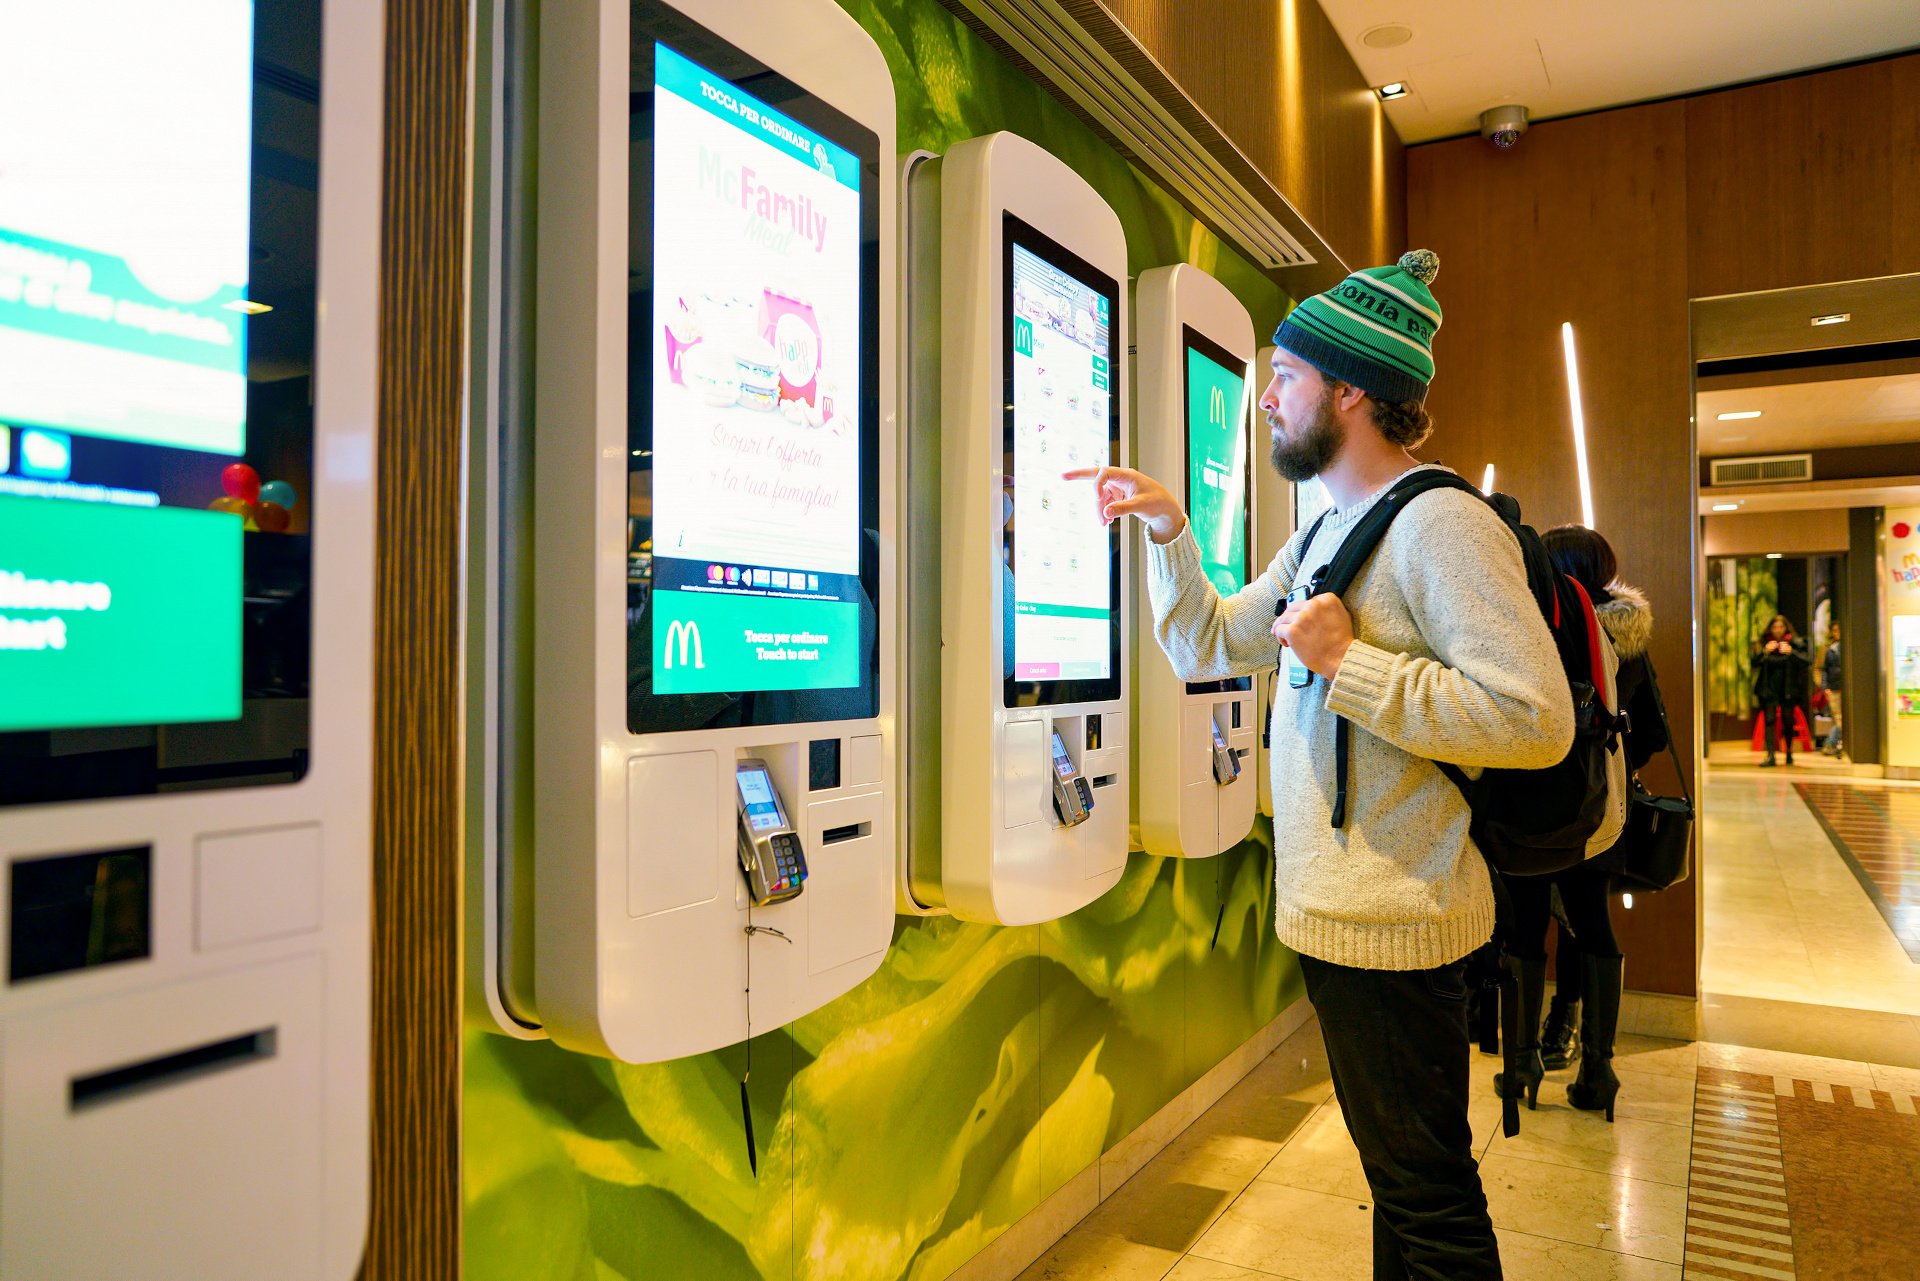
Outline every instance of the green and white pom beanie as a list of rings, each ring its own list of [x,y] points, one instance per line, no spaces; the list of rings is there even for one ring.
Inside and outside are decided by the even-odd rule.
[[[1403,255],[1395,265],[1358,270],[1332,289],[1299,303],[1275,331],[1273,342],[1316,367],[1326,375],[1356,387],[1379,400],[1392,403],[1423,402],[1433,376],[1432,339],[1442,322],[1441,311],[1429,288],[1439,269],[1438,255],[1422,248]]]

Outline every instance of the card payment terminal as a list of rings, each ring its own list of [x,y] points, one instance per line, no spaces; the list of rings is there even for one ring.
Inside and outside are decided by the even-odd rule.
[[[739,827],[739,859],[754,904],[762,906],[786,901],[801,895],[808,872],[799,835],[793,830],[764,760],[749,758],[738,761],[736,768]]]
[[[1217,722],[1211,723],[1213,771],[1217,783],[1224,787],[1232,783],[1239,777],[1241,769],[1240,761],[1228,744]]]
[[[1092,792],[1085,778],[1080,775],[1069,754],[1061,734],[1056,730],[1052,735],[1053,788],[1055,808],[1064,826],[1074,826],[1088,819],[1094,806]]]

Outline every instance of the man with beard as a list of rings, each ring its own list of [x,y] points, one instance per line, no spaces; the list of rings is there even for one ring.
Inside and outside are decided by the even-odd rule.
[[[1298,306],[1276,331],[1271,381],[1259,401],[1271,430],[1273,467],[1292,482],[1320,476],[1335,504],[1313,537],[1298,532],[1260,578],[1223,600],[1204,574],[1185,514],[1169,490],[1135,470],[1111,467],[1068,474],[1097,483],[1103,519],[1132,515],[1146,524],[1148,585],[1159,642],[1181,679],[1202,682],[1269,670],[1285,647],[1313,674],[1303,689],[1277,680],[1271,726],[1278,938],[1298,953],[1327,1048],[1334,1087],[1374,1195],[1374,1277],[1460,1280],[1501,1276],[1498,1251],[1472,1150],[1468,1105],[1470,1043],[1465,1016],[1465,959],[1492,935],[1495,907],[1488,868],[1469,838],[1470,807],[1435,764],[1535,769],[1560,762],[1573,742],[1573,707],[1553,640],[1528,589],[1519,545],[1498,516],[1474,495],[1445,487],[1410,500],[1343,598],[1324,594],[1289,602],[1289,593],[1330,560],[1347,533],[1396,481],[1421,465],[1411,453],[1432,430],[1424,405],[1440,311],[1429,288],[1439,265],[1431,251],[1414,251],[1392,266],[1365,270]],[[1345,824],[1334,827],[1336,721],[1353,724]]]

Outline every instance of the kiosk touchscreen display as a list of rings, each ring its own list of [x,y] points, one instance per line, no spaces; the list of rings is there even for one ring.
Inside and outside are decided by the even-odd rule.
[[[0,1],[0,25],[15,56],[0,84],[0,322],[0,806],[295,780],[307,771],[312,432],[318,114],[310,99],[286,102],[286,86],[318,83],[319,10],[278,0],[185,0],[164,6],[133,0]],[[255,27],[275,39],[278,80],[255,79]],[[285,163],[255,168],[262,154]]]
[[[877,137],[668,9],[643,6],[635,12],[629,363],[628,723],[633,733],[859,718],[877,711]]]
[[[1249,574],[1251,460],[1249,454],[1250,377],[1247,364],[1191,327],[1183,327],[1184,401],[1186,409],[1187,506],[1203,570],[1222,596],[1231,596],[1246,587]],[[1191,693],[1251,689],[1249,677],[1187,685]]]
[[[1119,408],[1112,376],[1117,356],[1117,282],[1010,214],[1005,215],[1005,483],[1008,489],[1003,610],[1010,612],[1003,663],[1007,707],[1111,700],[1119,695],[1119,525],[1102,526],[1093,485],[1060,479],[1066,470],[1118,461]]]

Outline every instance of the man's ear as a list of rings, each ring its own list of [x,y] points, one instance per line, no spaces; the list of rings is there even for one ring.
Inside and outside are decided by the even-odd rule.
[[[1336,384],[1334,392],[1334,405],[1337,410],[1344,413],[1355,409],[1366,399],[1367,393],[1351,384],[1341,382]]]

